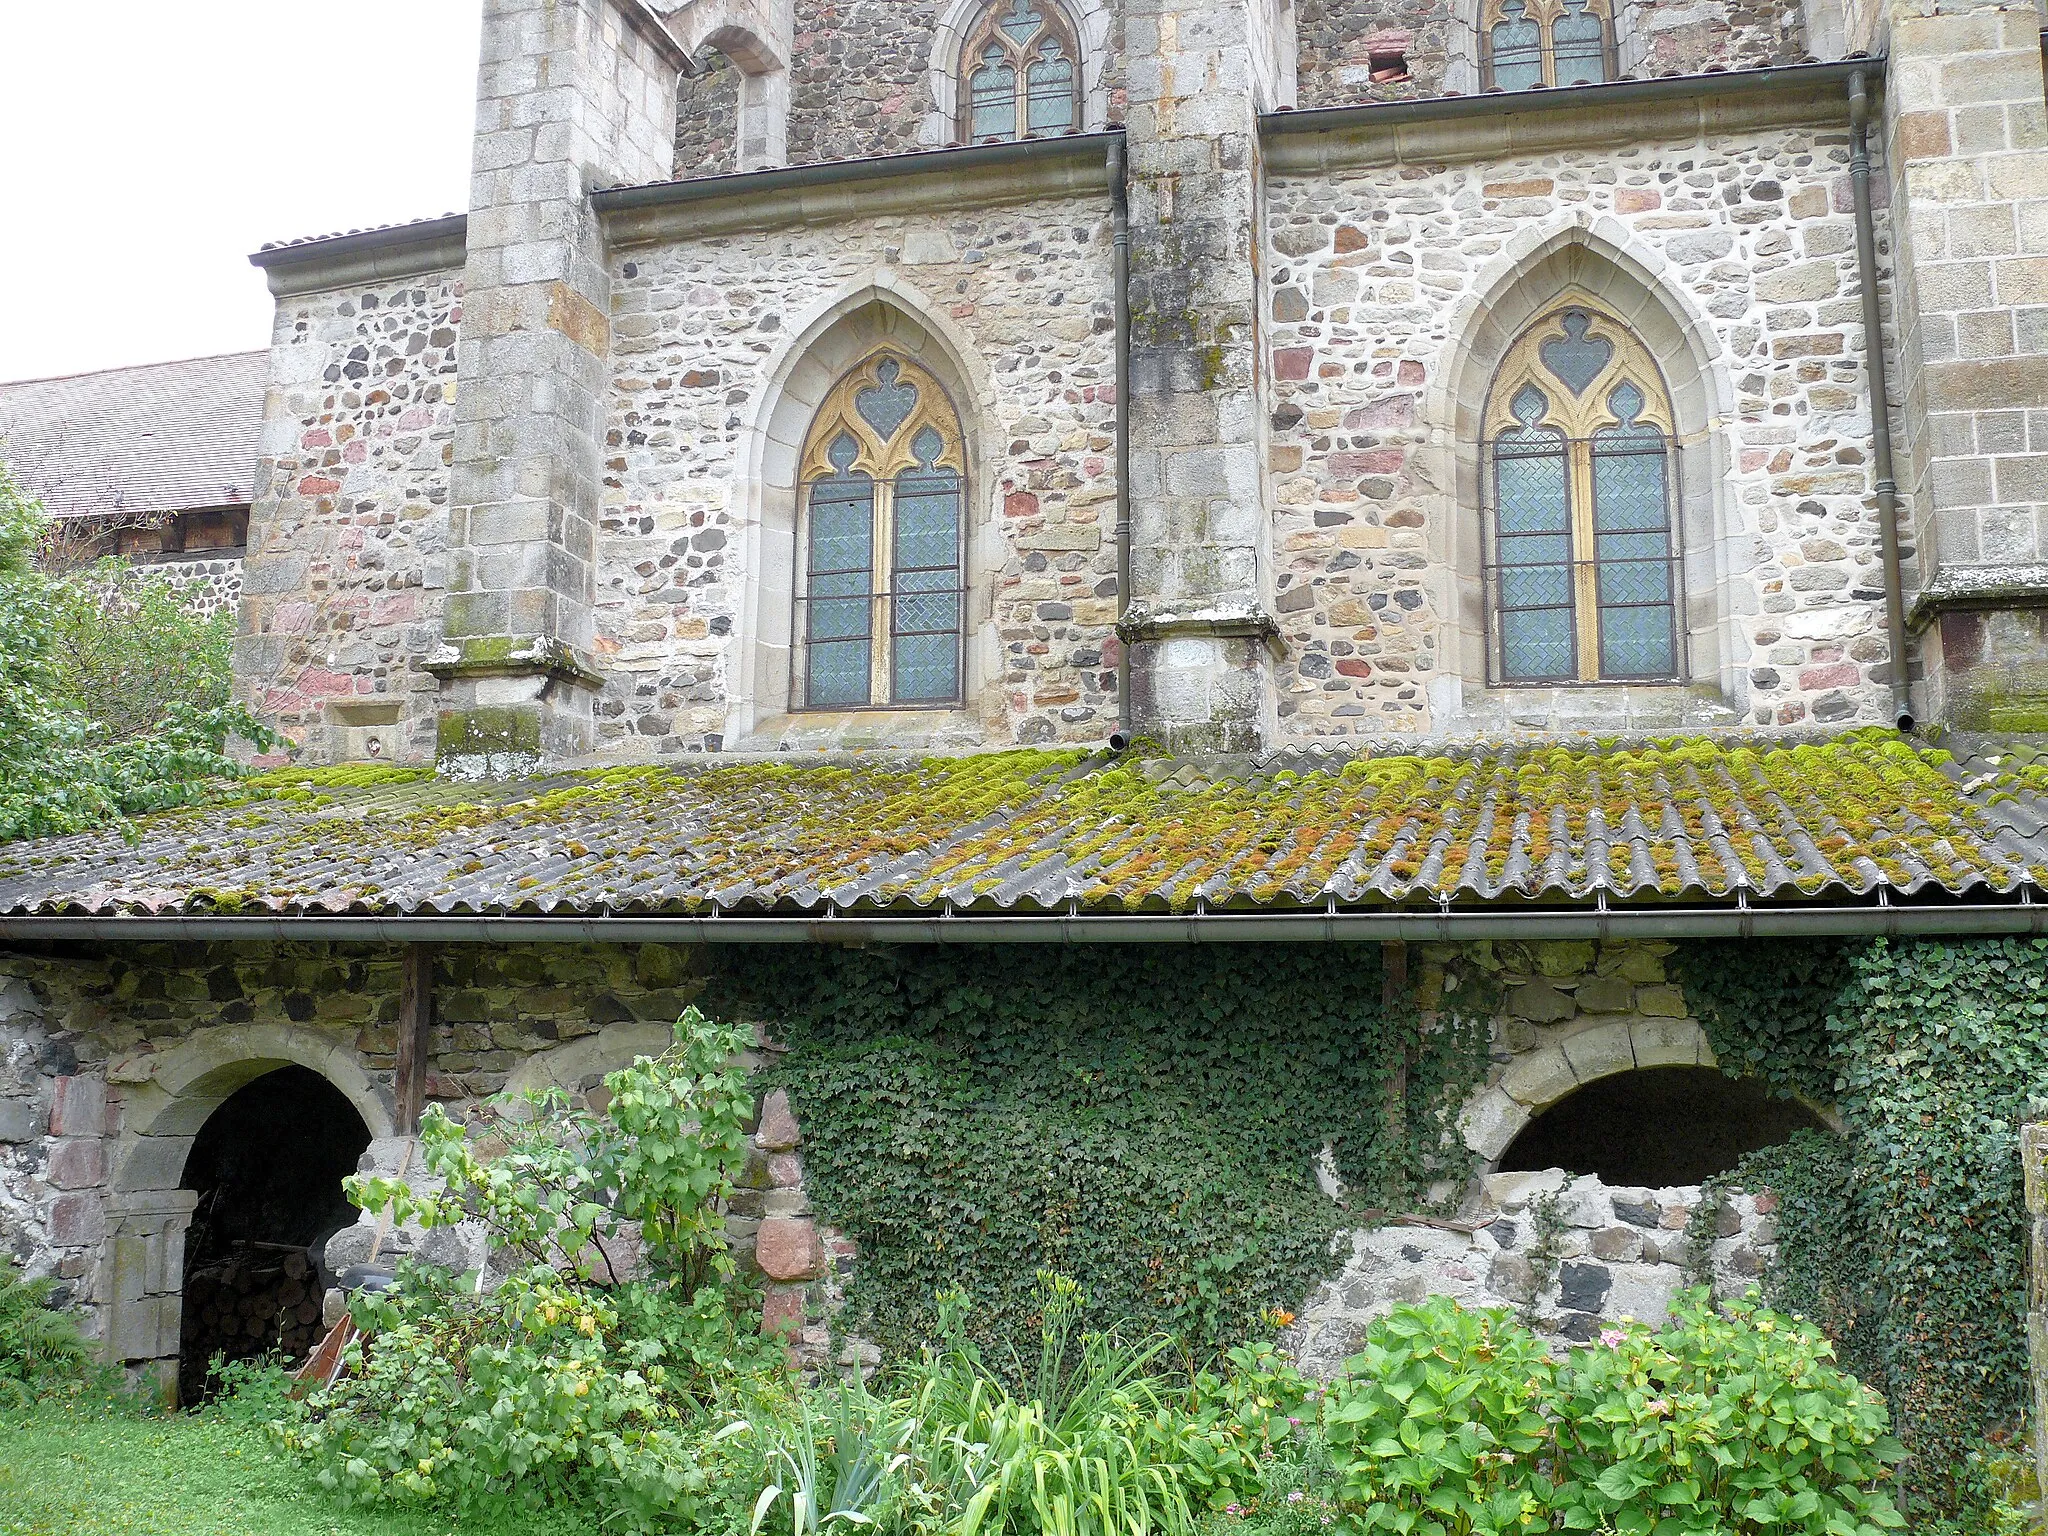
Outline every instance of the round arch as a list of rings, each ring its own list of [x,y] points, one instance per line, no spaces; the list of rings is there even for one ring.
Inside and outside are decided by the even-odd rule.
[[[344,1096],[362,1118],[374,1142],[395,1135],[394,1113],[388,1090],[371,1081],[352,1048],[319,1033],[290,1026],[256,1024],[200,1030],[160,1056],[148,1082],[126,1090],[124,1132],[117,1148],[113,1187],[122,1192],[178,1189],[194,1138],[216,1108],[241,1087],[282,1066],[299,1065],[319,1074]]]
[[[754,739],[785,711],[791,680],[800,458],[814,414],[843,374],[880,346],[898,350],[938,379],[958,411],[968,467],[965,542],[969,610],[963,695],[970,715],[996,668],[988,579],[1002,558],[995,518],[999,467],[984,427],[996,403],[995,383],[976,347],[925,295],[886,269],[851,285],[797,317],[755,400],[742,454],[747,505],[741,532],[748,572],[740,631],[740,675],[745,681],[727,715],[728,740]],[[916,725],[948,718],[925,711]]]

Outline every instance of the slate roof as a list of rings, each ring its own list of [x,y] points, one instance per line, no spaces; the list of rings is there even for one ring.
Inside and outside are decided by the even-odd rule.
[[[260,351],[140,366],[66,377],[0,384],[0,452],[19,484],[56,517],[119,513],[156,514],[249,503],[253,489],[264,400],[269,378],[269,353]]]
[[[1838,899],[1876,894],[1985,895],[2048,887],[2048,758],[1996,756],[1964,763],[1876,730],[1795,745],[1704,739],[1631,745],[1494,744],[1430,756],[1287,754],[1255,764],[1025,750],[950,758],[735,763],[611,769],[474,785],[371,765],[269,775],[247,787],[247,801],[148,817],[132,844],[113,831],[0,847],[0,914],[624,914],[954,910],[999,913],[1368,908],[1407,902],[1486,904]]]

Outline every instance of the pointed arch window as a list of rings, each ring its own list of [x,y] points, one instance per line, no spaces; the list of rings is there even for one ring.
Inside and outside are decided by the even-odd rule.
[[[984,143],[1057,135],[1077,129],[1080,123],[1080,54],[1075,32],[1058,0],[995,0],[968,32],[960,63],[962,118],[960,133],[968,143]]]
[[[1486,0],[1481,27],[1484,81],[1487,86],[1507,91],[1606,82],[1616,77],[1612,0]]]
[[[872,355],[838,380],[815,417],[803,452],[798,610],[801,657],[793,702],[802,708],[929,707],[957,704],[962,697],[963,531],[966,462],[959,417],[932,374],[900,354],[884,351]]]
[[[1489,392],[1484,421],[1490,675],[1506,685],[1678,681],[1685,672],[1679,625],[1682,571],[1672,512],[1677,459],[1670,396],[1653,357],[1626,325],[1588,300],[1563,303],[1525,330],[1508,350]]]

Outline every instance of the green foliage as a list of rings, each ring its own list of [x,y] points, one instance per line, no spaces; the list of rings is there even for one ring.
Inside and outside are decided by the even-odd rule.
[[[1468,1312],[1441,1296],[1421,1306],[1399,1308],[1369,1328],[1364,1352],[1350,1361],[1324,1402],[1323,1425],[1345,1502],[1357,1509],[1363,1529],[1459,1536],[1545,1528],[1532,1482],[1532,1458],[1549,1440],[1543,1411],[1553,1375],[1549,1355],[1535,1336],[1504,1313]]]
[[[999,1363],[1033,1348],[1037,1326],[1033,1270],[1072,1273],[1090,1298],[1091,1322],[1173,1333],[1204,1359],[1254,1328],[1262,1312],[1294,1304],[1330,1266],[1328,1236],[1345,1216],[1310,1183],[1310,1164],[1326,1143],[1357,1204],[1413,1202],[1432,1177],[1464,1175],[1467,1158],[1450,1125],[1457,1105],[1484,1068],[1483,1001],[1468,978],[1429,1028],[1410,997],[1384,1004],[1378,949],[1363,945],[1252,949],[807,948],[735,968],[714,983],[732,1014],[772,1019],[787,1053],[773,1076],[789,1088],[805,1137],[807,1178],[815,1198],[861,1247],[845,1322],[904,1357],[936,1329],[933,1297],[956,1283],[972,1298],[970,1327]],[[1405,1062],[1405,1098],[1393,1101]]]
[[[154,615],[174,601],[151,583],[134,584],[112,567],[98,567],[69,581],[54,580],[36,569],[31,558],[48,520],[0,464],[0,841],[81,830],[136,814],[195,802],[241,770],[226,754],[231,736],[265,747],[278,740],[243,709],[226,702],[225,633],[185,619],[158,635],[126,621],[126,609],[108,583]]]
[[[435,1110],[421,1126],[427,1168],[443,1188],[419,1193],[394,1180],[355,1177],[346,1186],[363,1208],[433,1228],[480,1221],[496,1254],[523,1264],[495,1287],[418,1263],[404,1266],[391,1293],[359,1293],[352,1307],[365,1338],[351,1345],[344,1373],[278,1418],[280,1438],[344,1503],[424,1504],[473,1511],[507,1503],[593,1505],[630,1524],[698,1519],[717,1506],[717,1451],[708,1405],[780,1368],[781,1346],[759,1337],[757,1301],[733,1284],[721,1210],[745,1157],[744,1121],[753,1101],[735,1061],[748,1038],[691,1010],[678,1022],[674,1049],[609,1075],[603,1113],[572,1108],[560,1093],[514,1101],[515,1114],[477,1138]],[[653,1278],[634,1278],[633,1250],[644,1251]]]
[[[79,1380],[85,1372],[91,1357],[71,1317],[48,1307],[56,1283],[46,1279],[24,1280],[13,1258],[0,1253],[0,1406],[23,1403],[60,1382]]]
[[[443,1184],[439,1193],[422,1193],[401,1180],[357,1175],[344,1181],[344,1190],[363,1210],[434,1229],[480,1220],[496,1249],[584,1280],[626,1278],[625,1258],[636,1237],[658,1272],[690,1289],[734,1273],[724,1238],[724,1207],[747,1155],[746,1125],[754,1100],[736,1060],[750,1042],[743,1032],[711,1022],[693,1007],[677,1022],[674,1047],[661,1058],[642,1058],[604,1079],[609,1095],[602,1114],[575,1108],[559,1089],[514,1100],[491,1145],[432,1105],[421,1122],[425,1169]]]
[[[1788,1246],[1773,1294],[1825,1321],[1858,1360],[1871,1362],[1911,1454],[1906,1476],[1913,1513],[1982,1512],[1990,1497],[1975,1453],[1988,1429],[2017,1422],[2025,1390],[2025,1228],[2018,1137],[2029,1099],[2048,1078],[2048,944],[2036,939],[1971,939],[1903,941],[1781,941],[1695,946],[1684,955],[1685,979],[1723,1062],[1749,1065],[1783,1085],[1832,1098],[1848,1132],[1839,1160],[1797,1150],[1752,1166],[1754,1179],[1786,1179],[1779,1229]]]
[[[1667,1331],[1619,1327],[1555,1365],[1539,1340],[1504,1312],[1470,1313],[1445,1297],[1395,1311],[1368,1330],[1367,1347],[1330,1387],[1322,1417],[1346,1507],[1358,1527],[1428,1536],[1503,1536],[1512,1532],[1584,1530],[1643,1536],[1748,1536],[1782,1532],[1872,1536],[1903,1525],[1884,1487],[1901,1449],[1889,1438],[1883,1402],[1834,1366],[1830,1344],[1816,1329],[1742,1301],[1720,1313],[1696,1291],[1682,1300]]]

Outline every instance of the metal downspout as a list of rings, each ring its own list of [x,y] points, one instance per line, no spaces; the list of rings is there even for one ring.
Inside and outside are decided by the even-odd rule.
[[[1888,399],[1888,379],[1877,268],[1868,143],[1870,104],[1866,72],[1859,68],[1850,75],[1848,90],[1852,136],[1851,172],[1858,267],[1864,329],[1885,592],[1888,642],[1891,657],[1893,713],[1897,729],[1905,733],[1913,729],[1898,519],[1898,497]]]
[[[1129,225],[1126,142],[1120,133],[1109,142],[1107,154],[1112,207],[1114,315],[1114,385],[1116,393],[1115,438],[1118,659],[1117,663],[1118,725],[1109,742],[1113,750],[1122,751],[1129,746],[1133,735],[1129,653],[1120,628],[1129,610],[1132,577],[1129,409],[1130,376]]]

